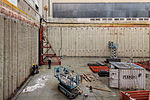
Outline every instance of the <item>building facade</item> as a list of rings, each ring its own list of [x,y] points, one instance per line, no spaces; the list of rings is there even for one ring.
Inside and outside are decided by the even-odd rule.
[[[127,0],[48,0],[48,11],[47,13],[49,21],[53,21],[54,19],[61,20],[59,19],[69,18],[68,20],[70,20],[70,18],[75,19],[78,19],[83,18],[81,19],[90,18],[149,18],[150,16],[150,1],[148,0],[131,0],[133,1]]]

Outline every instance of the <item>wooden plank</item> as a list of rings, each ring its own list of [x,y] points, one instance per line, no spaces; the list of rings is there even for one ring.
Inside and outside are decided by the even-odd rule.
[[[109,92],[111,92],[111,90],[108,90],[100,88],[94,87],[92,86],[93,89],[104,91]],[[87,85],[86,87],[90,88],[88,87],[91,87]]]
[[[91,80],[84,72],[83,75],[90,83],[91,81]]]

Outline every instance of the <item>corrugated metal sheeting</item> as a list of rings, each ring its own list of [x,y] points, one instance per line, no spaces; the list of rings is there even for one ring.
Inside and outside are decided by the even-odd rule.
[[[25,23],[25,22],[11,18],[12,17],[7,17],[3,15],[0,15],[0,100],[5,100],[9,98],[15,91],[26,79],[30,74],[32,66],[32,63],[37,64],[38,62],[38,38],[38,28]]]
[[[103,57],[106,56],[110,56],[110,51],[108,47],[108,41],[110,41],[115,42],[119,44],[118,55],[118,56],[123,57],[132,57],[130,56],[137,57],[149,57],[149,42],[150,37],[149,36],[150,28],[148,27],[89,27],[73,27],[67,26],[69,27],[55,26],[49,26],[48,31],[48,38],[50,42],[54,48],[57,54],[57,55],[62,56],[62,55],[73,56],[99,56]]]

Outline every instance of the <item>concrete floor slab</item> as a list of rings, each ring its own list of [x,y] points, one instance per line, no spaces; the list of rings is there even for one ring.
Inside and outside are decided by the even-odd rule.
[[[105,59],[95,58],[65,58],[63,59],[62,60],[62,65],[71,69],[80,74],[84,73],[83,72],[87,74],[95,74],[95,75],[97,78],[96,80],[91,82],[86,82],[84,79],[82,82],[80,85],[80,86],[83,91],[84,92],[75,99],[76,100],[120,100],[119,90],[117,89],[113,89],[108,87],[108,78],[106,77],[100,77],[96,74],[92,72],[87,65],[87,63],[92,61],[95,60],[103,60]],[[52,69],[48,69],[48,66],[44,65],[46,66],[41,66],[40,71],[40,73],[35,75],[33,78],[25,88],[22,93],[18,96],[17,100],[68,100],[68,98],[61,93],[57,88],[58,81],[54,76],[54,67],[58,67],[56,66],[52,66]],[[105,89],[111,90],[113,92],[108,92],[104,91],[96,90],[93,89],[93,92],[90,92],[86,85],[93,85],[93,86]],[[24,91],[29,87],[33,87],[36,86],[38,87],[32,91],[26,92]],[[150,82],[150,76],[149,75],[147,79],[148,85]],[[88,94],[88,97],[85,97],[84,94]],[[150,88],[147,84],[147,88]],[[150,74],[150,72],[146,72],[149,74]]]

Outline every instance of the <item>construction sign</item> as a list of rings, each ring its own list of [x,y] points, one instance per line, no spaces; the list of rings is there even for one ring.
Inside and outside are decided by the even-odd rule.
[[[7,1],[16,6],[17,6],[17,0],[7,0]]]

